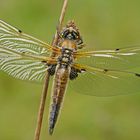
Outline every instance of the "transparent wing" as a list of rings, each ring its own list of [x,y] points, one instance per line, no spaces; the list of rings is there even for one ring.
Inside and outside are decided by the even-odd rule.
[[[126,71],[122,71],[111,69],[94,68],[92,67],[87,66],[75,65],[75,68],[83,69],[87,70],[84,72],[79,74],[78,78],[76,80],[70,81],[70,88],[71,88],[78,93],[91,95],[96,96],[104,97],[107,96],[124,95],[131,94],[135,94],[140,92],[140,74],[132,72]]]
[[[27,80],[34,81],[39,82],[37,81],[42,81],[45,75],[45,73],[47,70],[47,66],[44,62],[48,60],[47,57],[43,57],[35,56],[28,54],[17,52],[8,48],[4,48],[0,46],[0,69],[6,72],[10,75],[16,78],[23,80]]]
[[[0,21],[0,45],[6,48],[9,48],[16,51],[21,52],[27,52],[33,54],[41,55],[45,55],[46,56],[50,49],[51,51],[52,47],[50,45],[39,40],[24,33],[20,30],[15,28],[1,20]]]
[[[79,63],[87,64],[94,67],[108,68],[119,69],[130,69],[135,67],[139,67],[140,65],[140,45],[134,45],[124,48],[119,48],[112,50],[103,50],[95,51],[83,52],[79,52],[75,53],[75,57],[78,58],[77,61]]]
[[[22,31],[15,28],[0,20],[0,69],[6,72],[10,75],[16,78],[24,80],[38,81],[42,81],[44,77],[45,73],[47,69],[46,63],[49,59],[47,56],[52,48],[52,47],[45,43],[35,38],[25,34]]]

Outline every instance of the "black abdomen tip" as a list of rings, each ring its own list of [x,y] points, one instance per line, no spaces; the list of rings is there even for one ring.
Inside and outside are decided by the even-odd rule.
[[[53,133],[54,128],[49,128],[49,134],[52,135]]]

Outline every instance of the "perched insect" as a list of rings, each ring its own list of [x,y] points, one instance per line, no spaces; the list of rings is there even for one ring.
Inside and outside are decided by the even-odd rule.
[[[140,74],[134,72],[131,68],[138,67],[140,58],[139,54],[140,50],[140,46],[135,46],[124,48],[119,48],[112,50],[79,51],[83,48],[83,41],[79,31],[73,21],[68,22],[68,23],[62,30],[59,34],[58,45],[52,46],[35,38],[30,36],[15,28],[1,20],[0,21],[0,69],[6,72],[10,75],[14,77],[22,80],[39,81],[44,81],[46,71],[48,71],[50,75],[54,76],[53,86],[52,91],[52,99],[50,115],[49,120],[49,133],[52,134],[57,120],[63,99],[68,83],[72,86],[70,87],[77,92],[85,94],[93,95],[98,96],[109,96],[125,94],[140,92],[139,84],[140,82]],[[126,70],[131,69],[131,71]]]

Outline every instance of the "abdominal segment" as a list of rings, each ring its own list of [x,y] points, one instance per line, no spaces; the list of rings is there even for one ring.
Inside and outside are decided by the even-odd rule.
[[[69,67],[65,67],[62,65],[58,65],[56,68],[56,72],[54,78],[52,92],[52,101],[50,110],[49,125],[49,133],[52,134],[56,123],[57,121],[57,120],[61,106],[64,96],[66,90],[69,77],[70,69]]]

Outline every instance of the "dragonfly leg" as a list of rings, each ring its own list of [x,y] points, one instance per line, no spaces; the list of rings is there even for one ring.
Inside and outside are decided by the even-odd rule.
[[[81,73],[81,70],[77,69],[73,67],[71,67],[70,75],[69,76],[70,80],[73,80],[77,78],[78,77],[78,73]]]
[[[49,65],[48,69],[48,73],[52,76],[55,74],[56,64],[52,64],[50,65]]]

